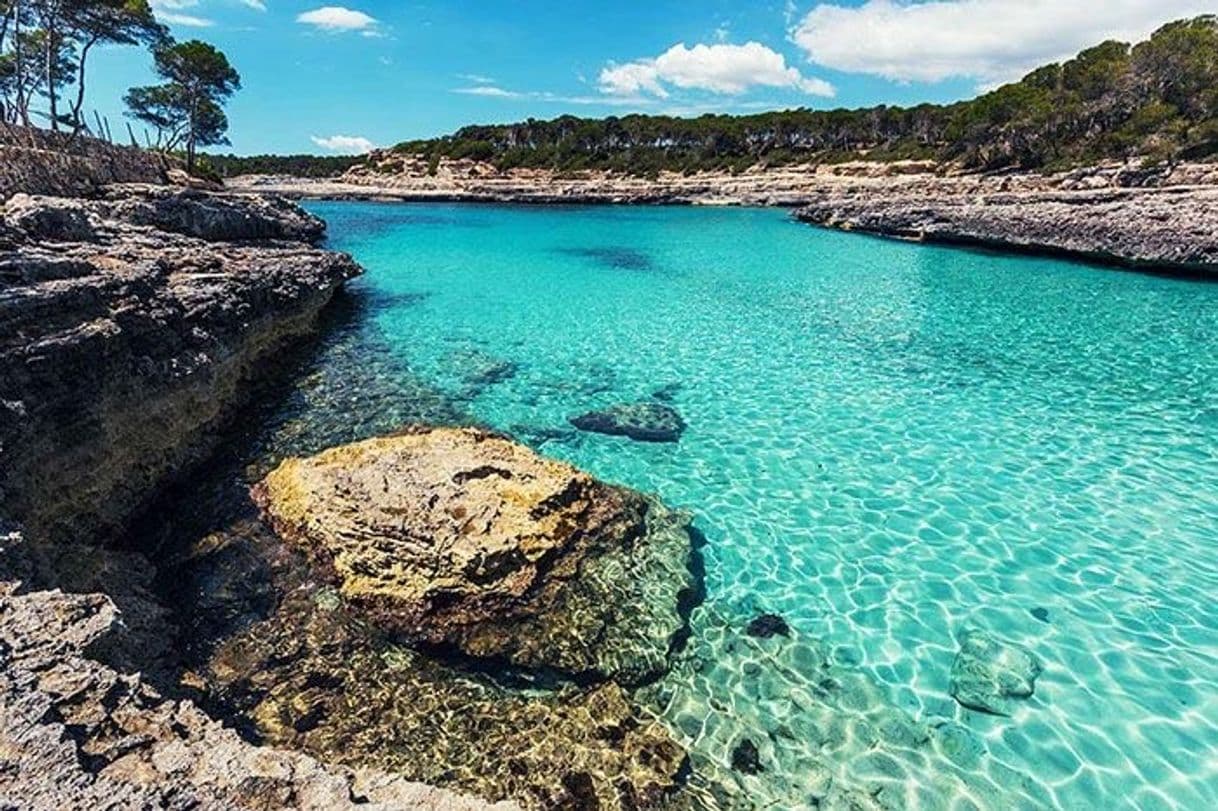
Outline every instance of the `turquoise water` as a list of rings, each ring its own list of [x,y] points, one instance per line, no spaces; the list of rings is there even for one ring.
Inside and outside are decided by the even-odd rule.
[[[329,221],[332,246],[352,252],[369,270],[354,291],[369,302],[366,327],[418,377],[446,393],[475,418],[606,478],[649,491],[692,511],[706,536],[707,603],[695,617],[695,650],[705,654],[653,690],[654,709],[709,767],[729,772],[727,751],[744,735],[757,743],[765,772],[732,778],[752,806],[809,807],[826,779],[870,787],[878,804],[896,807],[1218,808],[1218,284],[1175,280],[1038,258],[1011,257],[899,243],[812,229],[773,209],[544,208],[318,203],[308,206]],[[1045,666],[1034,693],[1008,719],[964,709],[947,692],[959,636],[972,627],[1031,650]],[[661,389],[690,426],[678,444],[651,444],[570,430],[566,419],[594,408],[646,400]],[[784,616],[795,638],[755,641],[730,631],[763,610]],[[799,665],[800,656],[829,661],[842,687],[830,696],[818,691]]]

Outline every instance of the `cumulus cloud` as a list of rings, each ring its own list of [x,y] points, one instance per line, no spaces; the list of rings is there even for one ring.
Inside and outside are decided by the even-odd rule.
[[[338,135],[327,137],[311,136],[313,143],[329,151],[346,154],[362,154],[372,151],[376,145],[368,139],[360,136]]]
[[[374,32],[378,20],[363,12],[339,6],[326,6],[299,14],[296,19],[299,23],[310,25],[322,30],[330,32],[340,32],[357,31],[365,33]]]
[[[823,2],[812,9],[791,32],[792,41],[804,51],[811,62],[841,71],[870,74],[897,81],[934,82],[957,76],[988,84],[1016,79],[1039,65],[1068,58],[1082,49],[1108,39],[1139,41],[1167,21],[1214,11],[1214,0],[984,0],[935,0],[926,3],[907,0],[870,0],[856,7]]]
[[[704,90],[720,94],[740,94],[755,86],[795,89],[813,95],[832,97],[835,91],[831,84],[821,79],[804,77],[798,69],[787,65],[783,55],[757,42],[751,41],[741,45],[721,43],[712,45],[698,44],[690,48],[681,42],[654,59],[642,59],[622,64],[611,64],[602,70],[598,84],[603,92],[612,95],[634,95],[647,94],[666,99],[670,94],[669,87]]]

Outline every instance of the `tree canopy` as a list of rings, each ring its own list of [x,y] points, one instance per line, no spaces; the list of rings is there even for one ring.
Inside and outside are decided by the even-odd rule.
[[[167,30],[156,21],[148,0],[0,0],[0,120],[31,126],[33,116],[42,116],[53,130],[65,126],[78,133],[86,128],[83,111],[85,97],[88,59],[93,49],[103,43],[120,45],[155,44],[167,40]],[[77,92],[66,113],[61,106],[65,91],[74,84]],[[38,111],[30,109],[37,98],[46,99],[46,109]]]
[[[590,120],[566,115],[550,121],[531,120],[511,125],[465,127],[449,137],[399,144],[394,151],[438,158],[470,158],[492,162],[500,168],[527,167],[569,171],[598,169],[648,175],[659,171],[742,170],[751,166],[850,160],[933,159],[985,170],[1057,168],[1115,158],[1148,155],[1169,160],[1218,154],[1218,17],[1209,15],[1165,25],[1143,44],[1105,42],[1064,63],[1048,65],[973,100],[954,104],[819,111],[800,109],[746,116],[707,115],[692,119],[639,115]]]
[[[222,106],[241,86],[240,76],[223,53],[210,44],[197,40],[163,45],[154,52],[155,69],[164,84],[132,88],[124,99],[132,116],[153,127],[157,133],[157,145],[166,150],[185,149],[188,171],[194,172],[197,150],[201,146],[227,144],[228,121]]]

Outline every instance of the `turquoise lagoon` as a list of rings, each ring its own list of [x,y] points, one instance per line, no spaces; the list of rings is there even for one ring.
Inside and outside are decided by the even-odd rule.
[[[464,413],[603,477],[651,492],[692,512],[705,537],[706,604],[696,612],[688,661],[645,694],[650,706],[692,750],[701,772],[735,782],[737,804],[780,808],[813,807],[829,779],[863,788],[889,808],[1218,808],[1218,285],[1060,262],[900,243],[803,227],[782,210],[588,207],[570,208],[312,203],[309,208],[329,221],[331,246],[351,252],[369,271],[351,290],[365,305],[357,325],[364,352],[386,354]],[[960,635],[973,627],[1032,650],[1045,666],[1034,693],[1007,719],[964,709],[947,692]],[[690,425],[678,444],[650,444],[569,430],[568,418],[597,407],[646,400],[659,390]],[[739,630],[762,611],[780,614],[793,628],[793,639],[753,640]],[[729,769],[731,749],[745,736],[756,744],[765,772],[742,776]],[[347,391],[349,414],[365,406]]]

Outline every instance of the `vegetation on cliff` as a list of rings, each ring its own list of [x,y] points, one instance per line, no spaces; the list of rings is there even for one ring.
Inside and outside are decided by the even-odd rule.
[[[1068,62],[1048,65],[973,100],[954,104],[823,111],[803,109],[745,116],[707,115],[694,119],[639,115],[590,120],[571,116],[499,126],[470,126],[444,138],[401,143],[395,152],[424,155],[430,160],[468,158],[491,162],[501,169],[524,167],[571,171],[598,169],[649,175],[660,171],[741,170],[757,164],[776,165],[817,161],[927,159],[957,162],[970,169],[1057,168],[1139,155],[1165,160],[1206,157],[1218,153],[1218,16],[1209,15],[1168,24],[1137,46],[1111,41],[1087,50]]]

